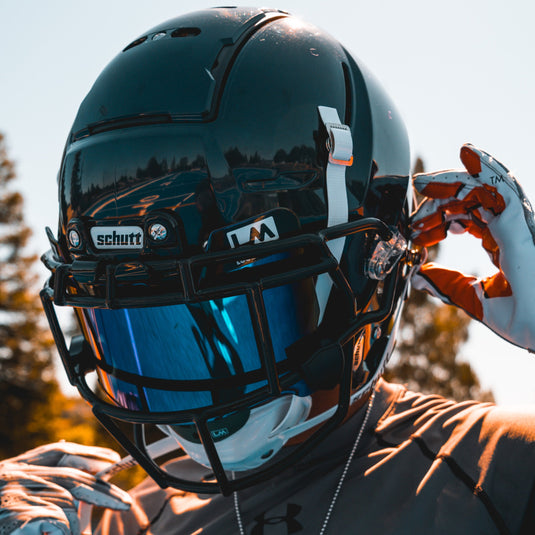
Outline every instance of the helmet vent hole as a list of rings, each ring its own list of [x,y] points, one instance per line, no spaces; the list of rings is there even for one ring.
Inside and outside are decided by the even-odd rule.
[[[273,454],[274,453],[273,450],[269,450],[260,457],[263,459],[269,459]]]
[[[344,120],[346,125],[351,126],[352,118],[352,99],[353,91],[352,86],[351,79],[348,66],[346,63],[343,63],[343,71],[345,84],[346,94],[346,107],[345,111]]]
[[[184,28],[178,28],[174,30],[171,34],[171,37],[175,38],[176,37],[193,37],[199,35],[201,32],[200,28],[194,27],[188,27]]]
[[[124,48],[123,51],[124,52],[136,46],[141,44],[147,40],[147,36],[144,36],[137,39]]]

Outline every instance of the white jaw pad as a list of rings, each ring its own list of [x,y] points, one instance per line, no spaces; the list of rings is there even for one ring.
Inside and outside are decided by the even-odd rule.
[[[289,438],[286,432],[305,421],[309,414],[312,403],[310,396],[302,397],[288,394],[278,398],[259,407],[252,409],[246,424],[233,434],[214,443],[224,469],[230,471],[242,471],[256,468],[271,459],[284,445]],[[200,464],[210,467],[209,460],[202,444],[193,443],[178,435],[171,426],[160,426],[166,434],[175,438],[190,457]]]

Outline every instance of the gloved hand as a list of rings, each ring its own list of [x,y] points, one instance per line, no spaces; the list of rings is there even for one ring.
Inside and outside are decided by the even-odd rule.
[[[507,168],[482,150],[466,143],[461,149],[460,157],[467,171],[454,170],[414,175],[414,185],[416,190],[427,197],[412,216],[412,240],[417,245],[430,246],[444,239],[448,231],[455,233],[467,232],[482,240],[482,244],[499,271],[490,277],[478,278],[431,263],[424,264],[414,276],[413,285],[439,298],[446,303],[458,306],[515,345],[535,351],[535,223],[533,210],[520,185]]]
[[[131,499],[128,493],[109,483],[99,480],[92,475],[111,464],[119,460],[119,454],[107,448],[91,447],[65,442],[59,442],[34,449],[16,457],[0,462],[0,535],[14,534],[19,535],[80,535],[80,529],[77,511],[79,500],[95,505],[118,510],[127,510],[131,504]]]

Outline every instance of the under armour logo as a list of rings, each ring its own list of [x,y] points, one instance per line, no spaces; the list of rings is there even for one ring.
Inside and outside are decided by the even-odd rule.
[[[264,535],[264,526],[275,525],[282,523],[286,523],[288,535],[303,531],[303,527],[296,518],[302,508],[302,507],[296,504],[287,504],[286,516],[265,517],[265,512],[253,519],[258,523],[253,528],[250,535]],[[265,534],[269,535],[269,532]]]

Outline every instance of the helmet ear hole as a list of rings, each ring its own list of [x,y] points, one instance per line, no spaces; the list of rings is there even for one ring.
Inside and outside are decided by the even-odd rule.
[[[343,371],[345,358],[344,351],[341,345],[337,343],[333,343],[318,350],[301,366],[303,377],[312,391],[323,389],[332,389],[339,385]]]

